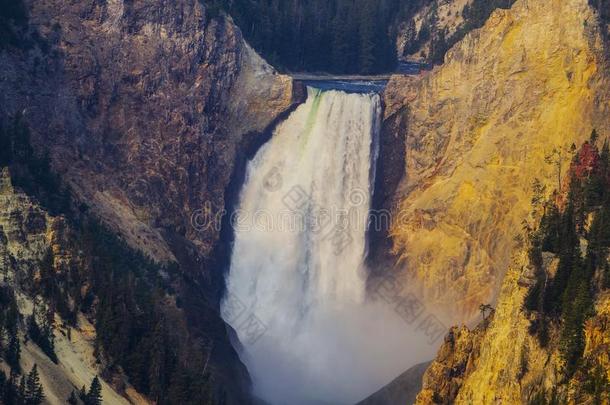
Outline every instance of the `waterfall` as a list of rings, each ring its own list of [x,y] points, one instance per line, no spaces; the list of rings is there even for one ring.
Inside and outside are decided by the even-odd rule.
[[[405,352],[406,334],[396,320],[388,321],[392,311],[368,304],[365,293],[366,277],[363,261],[366,250],[366,234],[374,173],[375,141],[381,112],[380,97],[376,94],[349,94],[337,91],[324,91],[308,88],[308,100],[296,109],[286,121],[279,125],[270,141],[261,148],[248,167],[238,209],[233,220],[235,236],[226,296],[222,303],[222,316],[236,331],[242,346],[241,356],[252,377],[256,394],[274,404],[353,403],[401,372],[409,365],[408,360],[396,358]],[[393,336],[379,336],[385,332]]]

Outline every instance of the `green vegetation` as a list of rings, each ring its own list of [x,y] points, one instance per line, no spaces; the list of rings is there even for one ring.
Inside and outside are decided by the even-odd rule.
[[[43,402],[44,396],[43,389],[39,377],[36,364],[35,363],[32,369],[25,380],[25,391],[23,397],[25,405],[37,405]]]
[[[0,0],[0,50],[9,46],[16,47],[20,46],[20,33],[27,25],[28,18],[26,8],[22,0]]]
[[[7,379],[3,371],[0,371],[0,403],[7,405],[40,405],[44,399],[44,392],[39,377],[36,363],[27,375],[22,375],[17,384],[19,375],[15,371],[11,371],[9,379]]]
[[[35,199],[52,214],[65,216],[70,226],[70,247],[74,259],[67,267],[58,272],[54,267],[53,251],[48,250],[36,268],[29,270],[39,275],[23,286],[32,297],[43,296],[51,312],[37,306],[26,322],[28,335],[54,362],[58,360],[55,354],[52,329],[53,310],[57,312],[68,325],[76,325],[77,313],[82,313],[94,323],[97,331],[96,354],[107,366],[106,373],[124,372],[133,386],[159,404],[202,404],[215,403],[223,397],[219,389],[213,390],[210,375],[203,371],[209,358],[208,349],[198,342],[191,342],[180,311],[169,303],[179,300],[173,288],[181,276],[177,266],[162,266],[153,262],[134,250],[89,214],[86,206],[80,205],[77,209],[71,199],[69,190],[52,170],[48,156],[37,154],[30,142],[30,133],[22,118],[18,116],[0,124],[0,167],[9,166],[13,184]],[[0,327],[7,337],[2,343],[2,357],[14,371],[15,376],[5,377],[7,395],[19,395],[19,389],[14,389],[19,371],[20,343],[18,330],[19,318],[13,291],[8,287],[0,287]],[[96,404],[99,381],[94,380],[87,397]]]
[[[548,330],[551,325],[557,325],[559,329],[559,350],[565,362],[565,374],[568,379],[582,366],[584,346],[584,322],[595,313],[593,303],[598,292],[609,287],[607,261],[610,245],[610,154],[608,142],[604,142],[601,152],[596,145],[598,135],[594,130],[590,138],[577,152],[576,147],[571,148],[573,156],[568,176],[569,186],[566,196],[562,197],[556,191],[552,200],[544,204],[544,212],[538,228],[530,234],[530,262],[536,269],[536,282],[530,289],[524,303],[524,309],[538,313],[530,330],[538,335],[543,346],[548,343]],[[552,278],[543,267],[542,252],[552,252],[559,260],[556,272]]]
[[[292,71],[322,71],[336,73],[374,73],[393,70],[397,63],[394,46],[397,23],[424,1],[405,2],[400,0],[306,0],[218,0],[210,1],[202,0],[208,8],[209,15],[215,17],[221,8],[231,15],[242,30],[246,39],[272,64],[281,69]]]
[[[89,391],[85,392],[84,385],[81,390],[80,397],[84,405],[102,405],[102,395],[101,393],[102,389],[101,384],[99,379],[96,375],[90,385]],[[73,401],[77,402],[73,391],[70,398],[74,398]]]
[[[28,335],[41,349],[54,363],[58,363],[58,359],[55,352],[53,330],[54,314],[53,310],[45,311],[39,306],[35,306],[32,315],[28,317],[27,321]]]
[[[272,65],[288,71],[321,71],[335,73],[374,73],[392,71],[397,63],[395,44],[398,24],[411,20],[414,14],[430,1],[420,0],[407,1],[397,0],[201,0],[207,7],[210,18],[216,18],[222,10],[232,16],[243,32],[245,37]],[[434,63],[442,63],[446,51],[473,29],[481,27],[496,8],[509,8],[516,0],[476,0],[464,10],[465,25],[449,38],[446,33],[432,33],[431,27],[435,26],[438,17],[434,11],[430,20],[426,22],[418,37],[406,50],[407,54],[413,53],[431,39],[431,54],[429,59]]]
[[[38,368],[35,364],[27,375],[23,375],[19,379],[19,372],[12,368],[8,380],[4,371],[0,370],[0,403],[4,405],[40,405],[44,399],[44,391],[38,375]]]
[[[462,40],[467,33],[475,29],[481,28],[495,9],[509,9],[516,0],[473,0],[470,5],[466,5],[462,13],[464,24],[450,36],[447,32],[440,32],[433,34],[425,27],[421,30],[417,39],[404,51],[408,54],[413,53],[429,40],[431,41],[429,61],[435,64],[442,64],[447,51],[458,42]],[[438,16],[434,9],[430,20],[425,22],[425,26],[434,26],[438,20]]]
[[[67,400],[67,403],[70,405],[78,405],[78,400],[76,395],[74,391],[73,390]]]
[[[21,116],[17,115],[6,122],[0,121],[0,167],[10,166],[12,182],[17,187],[21,188],[29,195],[35,196],[51,215],[57,215],[69,211],[70,190],[63,186],[58,177],[51,168],[49,154],[37,154],[31,146],[30,133]]]
[[[3,284],[0,288],[0,337],[0,346],[2,358],[14,372],[21,372],[19,363],[21,350],[18,332],[18,325],[20,321],[20,315],[17,306],[15,295],[13,289]]]

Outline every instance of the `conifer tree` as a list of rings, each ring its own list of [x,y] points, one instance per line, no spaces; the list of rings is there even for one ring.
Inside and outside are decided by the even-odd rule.
[[[562,327],[560,341],[560,351],[565,362],[565,370],[566,376],[571,377],[578,365],[579,360],[584,350],[584,322],[589,315],[590,317],[592,304],[588,279],[581,279],[571,282],[579,277],[573,277],[568,285],[566,292],[574,292],[574,294],[566,294],[566,297],[572,295],[573,297],[569,302],[567,298],[564,304],[564,311],[562,315]]]
[[[360,41],[359,58],[360,72],[368,74],[374,72],[375,58],[375,22],[374,17],[375,13],[375,9],[372,3],[368,1],[361,7],[360,14]]]
[[[3,167],[9,165],[11,161],[11,148],[9,135],[7,130],[2,122],[0,122],[0,167]]]
[[[55,351],[54,342],[53,327],[51,321],[52,312],[45,313],[44,308],[35,305],[33,311],[32,315],[28,317],[28,335],[55,364],[58,360]],[[39,325],[39,321],[41,322],[41,326]]]
[[[102,389],[101,384],[98,377],[96,375],[92,381],[89,391],[86,395],[86,402],[85,400],[86,405],[102,405]]]
[[[565,212],[562,216],[559,252],[559,263],[557,272],[549,288],[545,291],[544,304],[545,313],[555,315],[561,314],[562,297],[568,283],[572,269],[576,263],[576,261],[580,259],[578,247],[579,240],[576,230],[574,207],[571,194],[569,198],[568,206]]]
[[[20,371],[20,351],[21,353],[20,343],[17,331],[10,331],[8,347],[5,354],[5,359],[11,368],[11,370]]]
[[[25,375],[23,375],[20,380],[20,382],[18,390],[18,398],[19,404],[25,404],[26,400],[26,379]]]
[[[37,405],[41,404],[44,398],[43,388],[40,382],[39,375],[37,370],[37,366],[35,363],[27,377],[26,386],[25,399],[26,397],[26,405]]]
[[[78,400],[74,391],[73,389],[70,395],[67,399],[67,403],[70,405],[78,405]]]
[[[20,401],[19,394],[17,384],[18,373],[12,369],[9,376],[9,380],[5,384],[5,389],[3,395],[4,400],[7,405],[12,404],[16,404]]]

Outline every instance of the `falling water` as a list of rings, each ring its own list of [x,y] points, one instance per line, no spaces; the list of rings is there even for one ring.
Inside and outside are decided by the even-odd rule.
[[[409,332],[389,308],[367,302],[365,291],[366,273],[363,262],[366,250],[366,228],[374,174],[375,142],[381,109],[379,96],[375,94],[349,94],[337,91],[322,91],[309,88],[307,101],[277,128],[271,141],[262,148],[249,165],[234,225],[235,241],[222,311],[223,317],[236,331],[243,348],[241,355],[253,379],[255,394],[274,404],[351,403],[364,397],[422,358],[422,354],[409,355]]]

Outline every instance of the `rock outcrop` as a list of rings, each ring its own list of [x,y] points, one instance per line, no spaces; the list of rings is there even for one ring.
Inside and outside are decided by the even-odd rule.
[[[472,319],[480,304],[492,301],[496,295],[517,243],[515,239],[531,211],[532,184],[536,179],[549,188],[557,187],[557,162],[562,172],[567,168],[566,151],[573,143],[580,144],[594,127],[603,134],[609,130],[608,79],[597,15],[585,0],[518,0],[510,10],[496,10],[482,29],[471,32],[447,53],[444,65],[417,79],[392,78],[385,93],[385,118],[382,138],[403,149],[406,156],[404,167],[381,163],[384,172],[403,179],[395,184],[394,200],[385,201],[386,207],[394,207],[395,213],[390,236],[404,282],[417,282],[425,293],[427,302],[451,313],[454,321]],[[555,156],[554,164],[546,163],[548,156]]]
[[[82,200],[109,223],[114,225],[130,243],[160,261],[172,259],[173,255],[161,232],[170,228],[195,243],[203,254],[209,254],[218,236],[217,227],[195,229],[191,224],[191,213],[208,205],[218,212],[224,208],[224,194],[240,149],[297,102],[291,78],[277,74],[244,42],[239,30],[226,18],[210,20],[200,2],[195,0],[142,2],[102,2],[94,0],[67,5],[52,0],[29,3],[29,22],[43,46],[24,51],[5,52],[0,59],[2,70],[2,111],[5,115],[22,110],[39,143],[51,147],[56,168],[64,174]]]
[[[563,371],[564,364],[561,358],[558,333],[554,329],[550,331],[549,343],[542,347],[536,335],[531,333],[531,317],[522,308],[529,286],[523,282],[524,272],[530,266],[526,253],[517,253],[505,279],[494,316],[488,323],[483,323],[472,331],[464,327],[458,331],[455,327],[447,337],[436,358],[424,375],[424,386],[417,398],[417,404],[445,403],[466,404],[500,403],[513,404],[536,403],[545,397],[547,402],[553,397],[561,403],[607,403],[608,398],[603,402],[596,402],[585,381],[596,372],[600,373],[602,381],[610,381],[610,364],[608,358],[610,339],[610,325],[609,321],[610,301],[607,290],[598,297],[595,307],[595,315],[585,323],[585,347],[579,369],[567,382]]]
[[[409,19],[401,23],[398,28],[396,43],[397,55],[399,59],[405,59],[426,62],[430,62],[434,52],[434,42],[443,37],[443,41],[454,35],[458,30],[463,29],[465,22],[463,14],[464,8],[470,4],[473,0],[436,0],[421,5],[415,14]]]
[[[464,326],[452,329],[424,377],[417,404],[558,403],[606,403],[608,374],[608,292],[602,288],[596,293],[594,309],[584,325],[584,348],[571,374],[567,372],[562,333],[566,320],[555,317],[541,335],[542,315],[526,309],[526,298],[537,281],[524,235],[536,228],[542,214],[534,209],[533,196],[541,190],[566,190],[565,180],[573,154],[572,145],[581,145],[594,128],[605,137],[610,133],[608,94],[610,90],[605,32],[608,23],[600,19],[599,6],[584,0],[552,1],[518,0],[510,10],[497,10],[483,28],[472,32],[448,52],[443,66],[418,79],[393,78],[386,92],[385,134],[406,149],[405,165],[396,173],[390,164],[384,169],[404,178],[394,183],[396,199],[385,204],[394,208],[394,224],[390,236],[405,282],[418,282],[431,305],[446,309],[454,321],[471,321],[479,305],[496,300],[494,315],[473,329]],[[547,278],[556,276],[559,258],[545,251],[540,261]],[[580,251],[587,253],[587,241],[581,236]]]
[[[437,357],[431,364],[424,374],[422,391],[417,395],[416,403],[422,404],[437,403],[449,404],[454,402],[464,379],[471,373],[476,360],[479,355],[481,337],[484,332],[484,327],[480,327],[472,331],[465,327],[459,328],[455,327],[450,330],[438,352]]]

